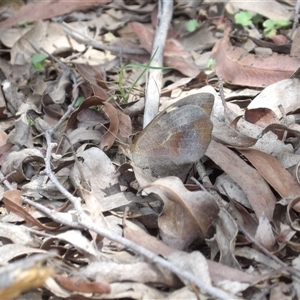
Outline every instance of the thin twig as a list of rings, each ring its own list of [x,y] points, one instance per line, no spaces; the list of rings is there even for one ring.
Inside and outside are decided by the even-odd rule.
[[[63,22],[64,30],[65,28],[66,33],[79,42],[80,42],[86,45],[89,45],[99,50],[107,50],[113,52],[118,55],[121,53],[122,54],[146,55],[148,55],[147,51],[143,49],[132,49],[124,47],[112,46],[102,44],[92,39],[76,30],[69,25],[67,23]]]
[[[154,57],[150,65],[159,68],[163,67],[163,63],[164,49],[168,32],[169,26],[171,21],[173,10],[173,1],[167,0],[158,0],[158,6],[159,10],[158,15],[156,31],[155,36],[153,43],[152,52],[151,57]],[[149,69],[148,74],[148,80],[146,89],[145,100],[146,98],[145,107],[143,127],[146,127],[154,118],[158,112],[159,103],[162,81],[162,69]]]

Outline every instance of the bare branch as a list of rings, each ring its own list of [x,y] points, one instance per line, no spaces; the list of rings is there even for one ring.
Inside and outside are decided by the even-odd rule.
[[[152,55],[153,59],[150,66],[162,68],[163,64],[164,49],[167,36],[168,32],[169,25],[171,21],[173,10],[173,1],[167,0],[158,0],[159,9],[157,29],[153,43],[152,51]],[[162,80],[162,69],[150,69],[148,72],[148,83],[147,83],[145,99],[146,99],[145,105],[144,120],[143,127],[145,128],[153,119],[157,115],[158,111],[161,88]]]

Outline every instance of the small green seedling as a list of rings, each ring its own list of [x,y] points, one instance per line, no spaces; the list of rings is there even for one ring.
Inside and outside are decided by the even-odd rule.
[[[186,26],[189,33],[190,32],[194,32],[200,25],[200,24],[197,20],[193,19],[188,21]]]
[[[104,33],[104,37],[105,41],[110,42],[116,39],[115,35],[113,33],[109,32],[105,34]]]
[[[214,59],[210,58],[207,62],[207,67],[211,70],[213,70],[215,66],[216,62]]]
[[[39,71],[40,70],[41,70],[45,67],[46,63],[45,61],[48,57],[48,55],[43,53],[35,53],[31,58],[31,62],[34,68]]]
[[[31,126],[35,125],[35,124],[34,120],[31,119],[27,119],[28,125]]]
[[[290,25],[292,23],[288,20],[278,20],[280,21],[268,19],[264,21],[263,17],[257,13],[254,17],[249,11],[241,11],[234,15],[235,21],[235,23],[239,24],[245,27],[249,26],[251,27],[255,26],[252,24],[257,24],[262,23],[264,28],[263,32],[266,37],[269,37],[276,34],[277,30],[286,27]]]
[[[250,26],[253,24],[252,21],[252,14],[248,11],[241,11],[237,13],[236,13],[234,17],[235,19],[235,23],[238,24],[239,24],[245,27]]]
[[[269,37],[275,35],[276,35],[277,29],[280,29],[288,26],[292,23],[288,20],[278,20],[280,21],[268,19],[267,20],[263,22],[264,32],[265,36]]]

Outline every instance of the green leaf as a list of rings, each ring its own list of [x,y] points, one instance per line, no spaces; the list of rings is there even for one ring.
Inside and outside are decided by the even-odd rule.
[[[212,70],[215,66],[216,62],[214,59],[210,58],[207,62],[207,67]]]
[[[274,22],[276,27],[279,28],[287,27],[287,26],[291,25],[291,22],[288,20],[275,20],[272,22]]]
[[[105,34],[104,35],[105,41],[110,42],[116,39],[115,35],[113,33],[109,32]]]
[[[30,119],[27,120],[29,126],[33,126],[35,124],[34,120]]]
[[[40,70],[43,69],[44,65],[45,65],[44,63],[46,59],[48,56],[47,54],[41,53],[35,53],[31,58],[31,62],[36,70]]]
[[[263,22],[264,31],[268,31],[267,32],[272,30],[275,26],[275,24],[273,20],[267,19],[267,20]]]
[[[252,23],[252,14],[248,11],[241,11],[236,14],[235,13],[234,19],[235,17],[235,23],[239,24],[245,27],[251,25]]]
[[[75,102],[75,107],[79,107],[84,100],[84,97],[78,97],[76,103]]]
[[[275,20],[267,19],[264,23],[263,21],[264,33],[267,37],[274,35],[276,35],[276,30],[281,28],[289,26],[292,23],[288,20]]]
[[[186,26],[187,26],[188,33],[189,32],[193,32],[198,28],[200,24],[197,20],[193,19],[188,21]]]

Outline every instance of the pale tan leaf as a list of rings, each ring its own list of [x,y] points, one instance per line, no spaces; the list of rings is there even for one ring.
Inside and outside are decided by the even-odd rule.
[[[181,180],[177,177],[166,177],[155,181],[148,187],[144,189],[145,192],[150,193],[152,192],[158,194],[164,202],[164,207],[158,221],[161,236],[163,241],[168,245],[177,249],[185,249],[197,238],[201,240],[205,237],[209,228],[217,217],[219,209],[213,197],[208,193],[203,191],[191,192],[185,188]]]

